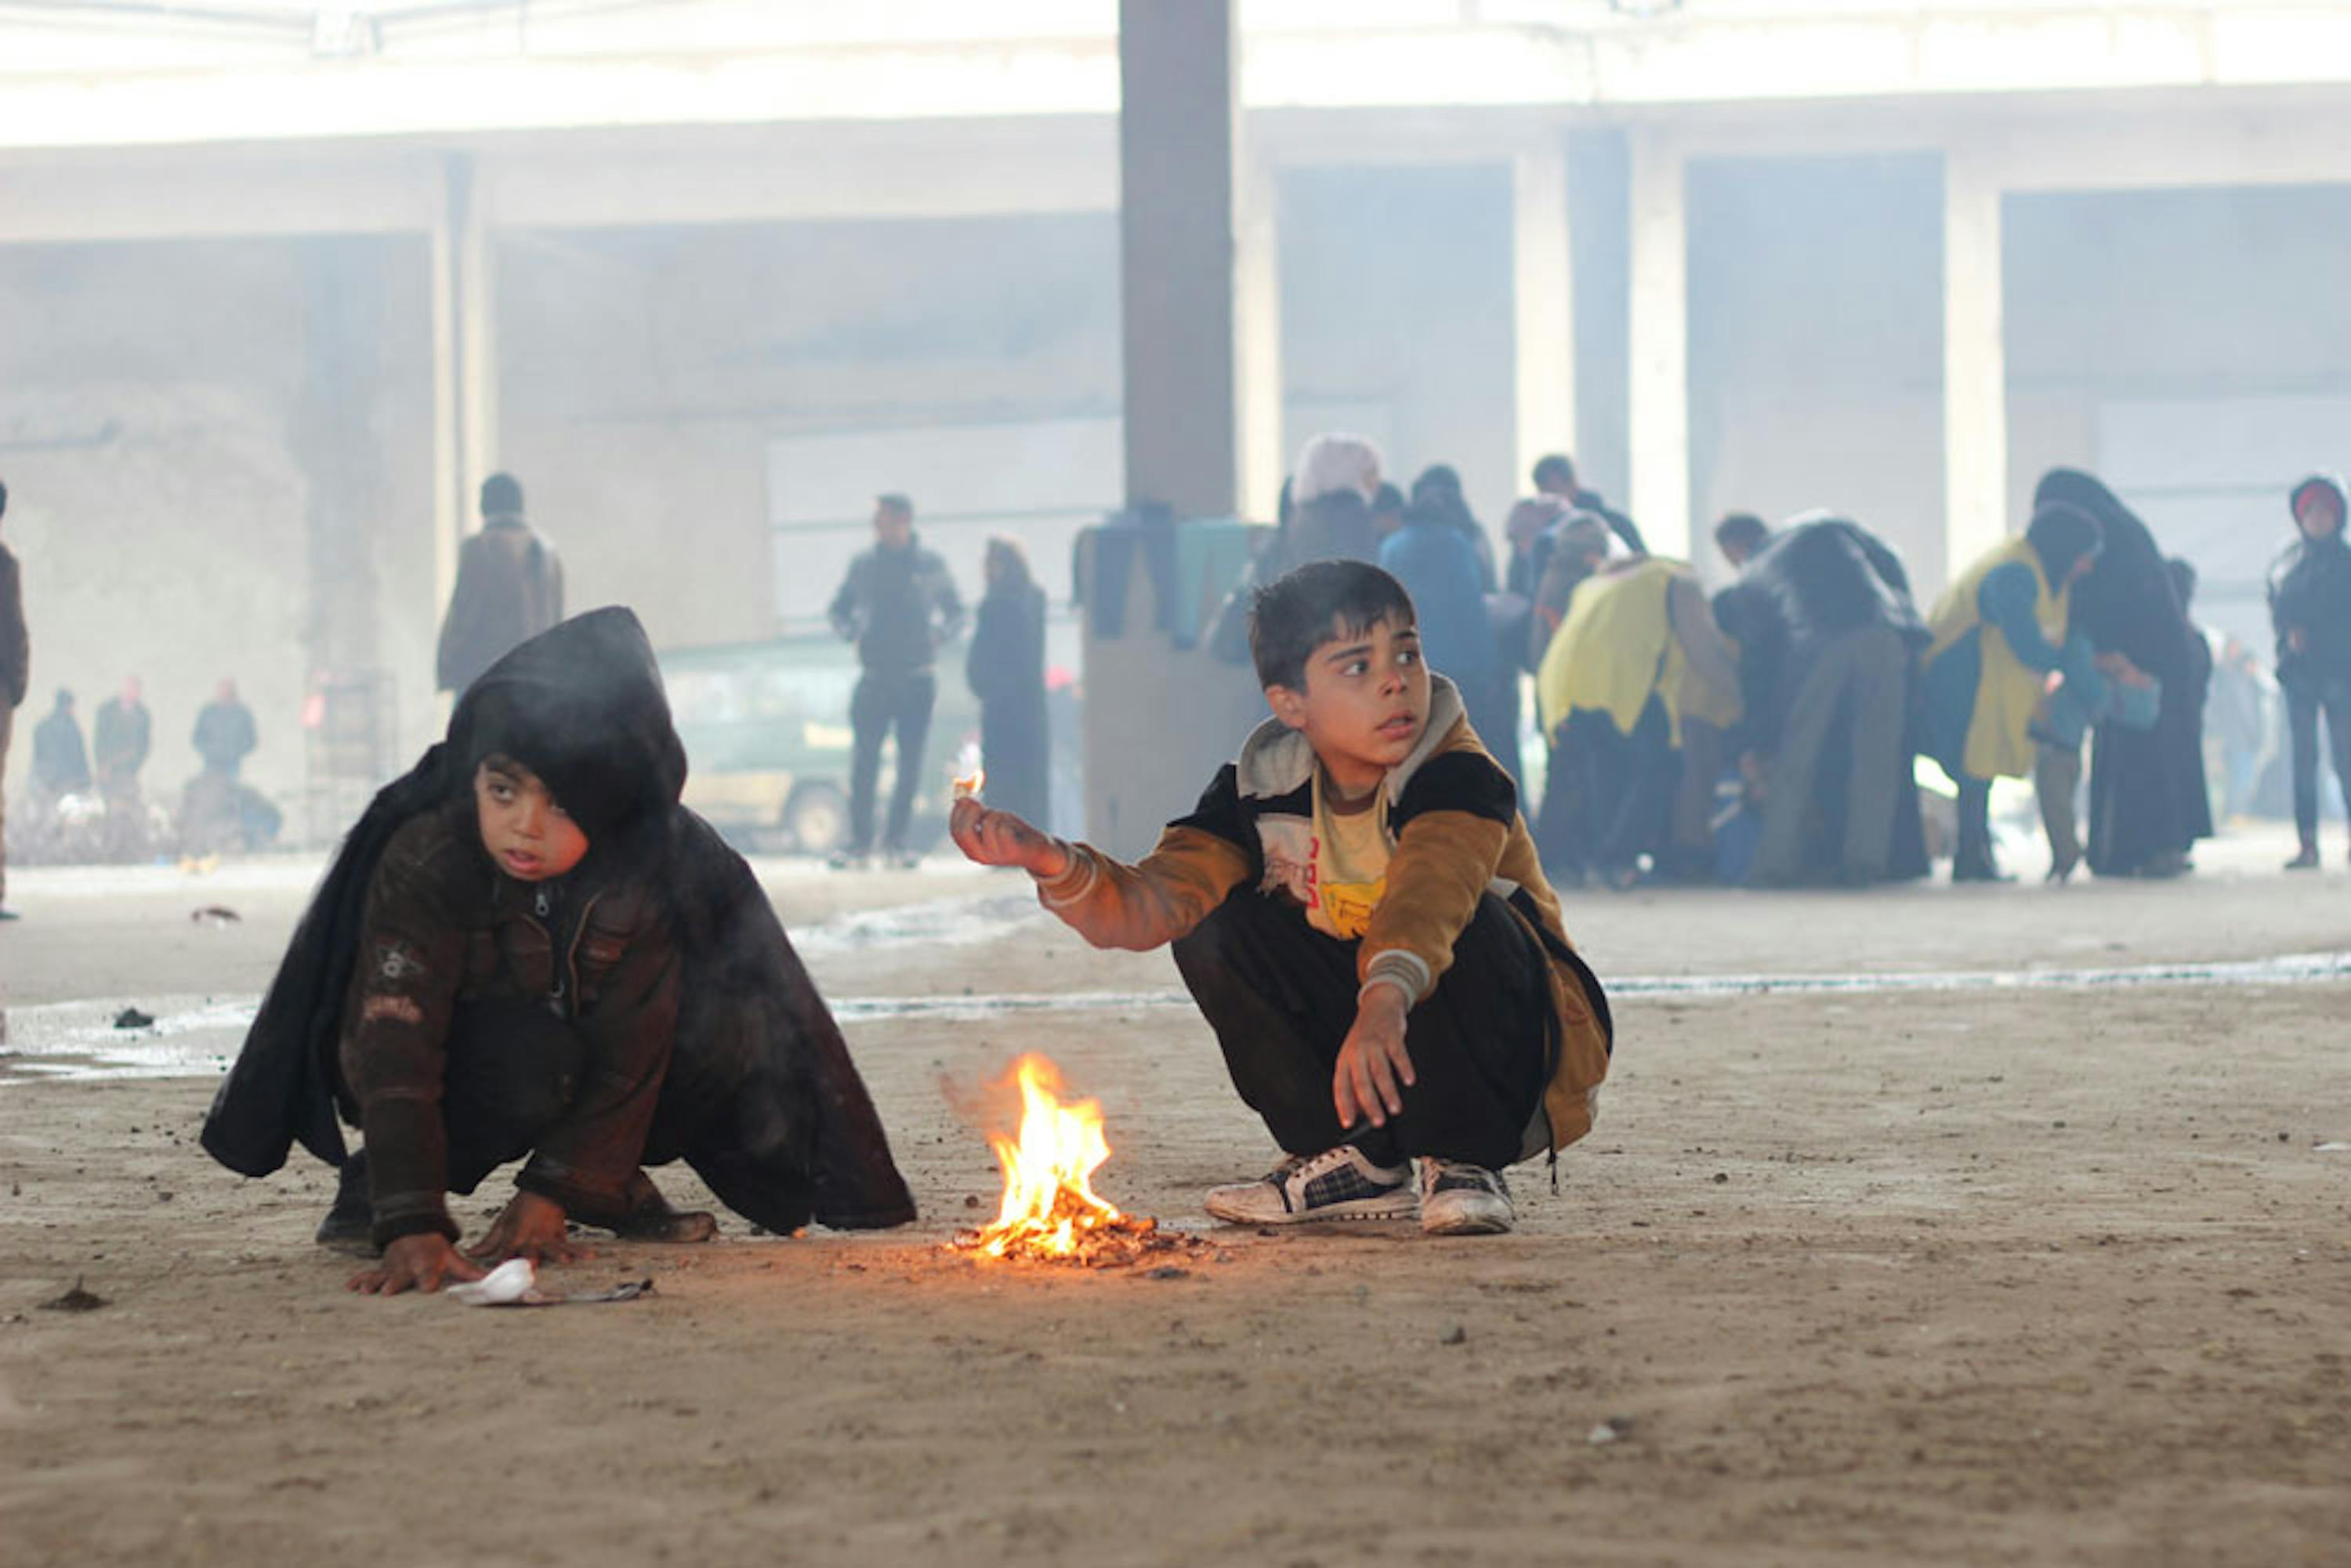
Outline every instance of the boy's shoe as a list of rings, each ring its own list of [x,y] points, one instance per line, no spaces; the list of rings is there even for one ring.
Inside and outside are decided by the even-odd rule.
[[[706,1211],[676,1211],[642,1169],[631,1180],[628,1189],[628,1211],[611,1228],[622,1239],[675,1244],[693,1244],[709,1240],[718,1229],[715,1216]]]
[[[1514,1228],[1515,1216],[1506,1180],[1499,1172],[1468,1163],[1423,1156],[1418,1162],[1421,1222],[1425,1233],[1435,1235],[1502,1234]]]
[[[336,1198],[315,1233],[316,1243],[337,1250],[371,1255],[377,1251],[372,1236],[373,1212],[369,1192],[367,1157],[364,1149],[350,1154],[339,1171]]]
[[[2285,871],[2313,870],[2319,868],[2321,862],[2320,852],[2316,842],[2305,841],[2302,843],[2296,855],[2283,865]]]
[[[1343,1144],[1312,1156],[1290,1155],[1259,1181],[1214,1187],[1206,1196],[1203,1206],[1213,1218],[1235,1224],[1275,1225],[1344,1220],[1384,1220],[1411,1218],[1418,1204],[1409,1165],[1385,1168],[1372,1162],[1353,1144]]]
[[[833,852],[827,859],[831,868],[837,871],[864,870],[871,861],[868,852],[861,850],[844,849]]]

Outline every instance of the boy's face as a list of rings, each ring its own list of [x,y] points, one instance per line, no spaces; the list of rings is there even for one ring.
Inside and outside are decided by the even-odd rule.
[[[577,867],[589,850],[589,838],[557,803],[539,778],[509,758],[491,758],[477,768],[475,783],[478,829],[485,850],[507,874],[527,883],[562,877]]]
[[[1384,618],[1358,634],[1335,622],[1331,636],[1306,661],[1303,691],[1278,685],[1266,688],[1269,701],[1280,722],[1306,736],[1334,783],[1350,795],[1365,792],[1413,751],[1427,723],[1432,685],[1416,627]]]

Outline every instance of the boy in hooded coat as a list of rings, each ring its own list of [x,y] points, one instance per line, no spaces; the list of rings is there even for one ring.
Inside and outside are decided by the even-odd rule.
[[[390,1254],[356,1289],[429,1289],[471,1272],[445,1204],[507,1161],[528,1155],[513,1202],[473,1255],[564,1258],[567,1219],[655,1239],[706,1237],[710,1218],[671,1211],[641,1167],[684,1157],[732,1209],[780,1234],[817,1218],[835,1228],[882,1228],[912,1219],[914,1208],[845,1044],[747,864],[678,800],[686,770],[649,643],[632,612],[611,608],[568,622],[515,649],[465,691],[443,742],[381,793],[346,841],[296,936],[203,1131],[204,1146],[228,1167],[256,1177],[277,1170],[297,1139],[343,1174],[321,1241],[368,1240]],[[347,1157],[338,1115],[363,1129],[365,1149]]]

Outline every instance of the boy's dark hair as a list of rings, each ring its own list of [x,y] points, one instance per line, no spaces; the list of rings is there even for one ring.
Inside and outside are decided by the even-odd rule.
[[[1563,454],[1551,454],[1542,457],[1535,464],[1531,475],[1532,481],[1539,491],[1544,489],[1553,480],[1573,487],[1577,480],[1573,460]]]
[[[2070,503],[2057,501],[2041,504],[2027,527],[2025,538],[2042,561],[2044,573],[2053,590],[2064,583],[2081,558],[2098,555],[2103,547],[2104,528],[2094,515]]]
[[[493,474],[483,481],[478,499],[483,517],[519,514],[523,509],[523,491],[518,482],[511,475],[501,472]]]
[[[877,506],[896,514],[911,518],[914,512],[914,503],[906,494],[898,492],[885,492],[876,496]]]
[[[1402,492],[1392,483],[1384,482],[1378,486],[1368,509],[1374,516],[1400,514],[1405,510],[1405,502]]]
[[[1752,514],[1740,512],[1726,515],[1714,528],[1714,538],[1718,547],[1726,552],[1732,548],[1746,548],[1750,553],[1761,549],[1770,537],[1770,529],[1760,517]]]
[[[1406,591],[1394,576],[1369,562],[1332,559],[1296,568],[1254,593],[1249,626],[1251,655],[1261,686],[1305,690],[1307,663],[1316,651],[1339,637],[1362,634],[1384,619],[1401,628],[1416,625],[1416,615]]]

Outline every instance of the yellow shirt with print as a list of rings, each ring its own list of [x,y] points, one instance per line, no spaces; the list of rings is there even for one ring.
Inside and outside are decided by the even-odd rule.
[[[1311,927],[1342,940],[1358,940],[1364,935],[1384,893],[1392,844],[1388,831],[1386,789],[1376,789],[1370,799],[1352,809],[1335,808],[1322,769],[1316,768],[1312,795],[1312,852],[1305,914]]]

